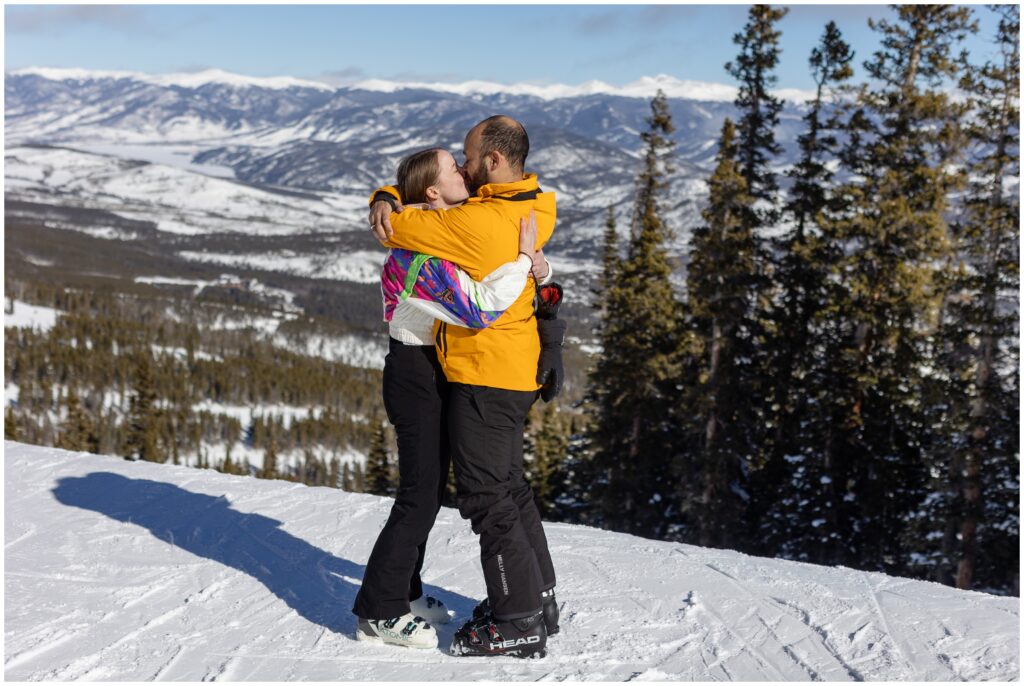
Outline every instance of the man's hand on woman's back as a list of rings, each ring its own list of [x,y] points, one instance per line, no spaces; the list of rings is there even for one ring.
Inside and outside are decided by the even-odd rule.
[[[537,226],[535,213],[531,210],[529,216],[520,220],[519,248],[520,254],[525,254],[532,259],[535,259],[537,236]]]
[[[531,210],[529,216],[520,220],[520,231],[519,250],[521,254],[525,254],[532,258],[531,273],[538,282],[543,281],[547,276],[550,268],[542,250],[536,250],[537,234],[536,214]]]

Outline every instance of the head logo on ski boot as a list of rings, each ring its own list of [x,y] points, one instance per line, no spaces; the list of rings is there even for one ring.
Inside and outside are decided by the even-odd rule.
[[[542,612],[531,617],[505,621],[495,619],[491,614],[468,621],[454,636],[450,651],[453,655],[474,656],[510,656],[524,658],[538,658],[546,656],[546,633]]]

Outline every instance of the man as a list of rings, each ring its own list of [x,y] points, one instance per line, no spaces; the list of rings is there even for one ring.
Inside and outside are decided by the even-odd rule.
[[[434,331],[438,358],[450,385],[448,421],[460,513],[480,536],[481,558],[488,595],[453,639],[452,654],[543,656],[548,634],[558,631],[558,612],[554,596],[555,574],[531,488],[524,479],[522,459],[523,432],[528,411],[537,396],[541,347],[534,310],[534,285],[529,283],[515,303],[488,328],[476,330],[437,324]],[[409,249],[451,261],[479,280],[516,254],[520,220],[535,211],[540,248],[552,236],[555,219],[554,194],[539,191],[536,175],[523,173],[530,143],[523,125],[507,116],[493,116],[479,123],[466,135],[464,172],[470,192],[475,193],[464,205],[450,210],[401,210],[395,189],[387,188],[375,193],[369,220],[376,236],[387,246]]]

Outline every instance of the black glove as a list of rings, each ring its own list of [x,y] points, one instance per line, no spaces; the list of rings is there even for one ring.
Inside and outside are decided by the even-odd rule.
[[[566,320],[552,319],[537,319],[538,331],[541,343],[541,349],[538,366],[537,383],[541,384],[541,397],[545,402],[549,402],[557,396],[564,380],[564,371],[562,357],[562,347],[567,324]]]

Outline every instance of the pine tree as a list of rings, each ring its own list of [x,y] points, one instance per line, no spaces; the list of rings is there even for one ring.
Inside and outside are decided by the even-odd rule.
[[[19,441],[20,437],[19,425],[17,415],[12,406],[8,406],[5,411],[4,427],[5,437],[6,440]]]
[[[304,451],[304,460],[301,483],[313,486],[320,486],[324,485],[327,479],[326,468],[322,460],[317,457],[312,449],[307,447]]]
[[[652,114],[647,120],[649,129],[641,135],[646,147],[644,167],[638,177],[634,223],[626,257],[617,268],[617,282],[608,286],[599,299],[603,305],[601,335],[603,349],[591,376],[590,394],[596,415],[590,438],[594,453],[591,465],[594,473],[593,498],[599,510],[599,518],[605,527],[650,536],[662,536],[678,512],[671,469],[674,453],[671,413],[675,395],[678,305],[669,280],[671,270],[664,246],[671,233],[660,216],[659,200],[667,185],[666,178],[671,169],[666,160],[673,146],[670,136],[674,131],[665,94],[660,90],[651,103]],[[609,238],[605,258],[614,263]]]
[[[559,417],[556,404],[548,403],[541,412],[531,412],[530,422],[532,430],[528,438],[527,459],[525,463],[527,480],[530,484],[541,516],[547,519],[558,510],[556,500],[561,494],[561,485],[559,481],[567,456],[567,439]]]
[[[164,462],[164,456],[159,449],[158,439],[159,433],[159,410],[156,405],[157,396],[155,386],[151,353],[148,348],[136,353],[133,392],[131,396],[125,452],[126,458],[157,462]]]
[[[82,407],[75,389],[72,385],[67,391],[67,417],[61,426],[58,440],[56,446],[65,450],[84,451],[95,453],[99,452],[99,441],[92,422]]]
[[[230,474],[236,473],[236,464],[232,459],[231,455],[232,451],[230,443],[226,448],[224,460],[222,461],[222,465],[219,471]]]
[[[339,481],[340,477],[339,473],[340,469],[340,461],[337,456],[333,456],[329,463],[326,485],[331,488],[339,488],[341,485]]]
[[[592,307],[597,313],[596,323],[592,331],[602,353],[593,357],[593,366],[589,368],[583,402],[587,415],[592,417],[610,411],[609,404],[617,382],[627,371],[620,365],[623,361],[616,349],[616,323],[607,312],[611,303],[619,301],[621,297],[616,290],[619,286],[618,274],[621,262],[614,208],[608,205],[602,248],[602,270],[595,280],[592,289]],[[568,461],[573,464],[575,500],[574,521],[598,525],[603,521],[600,509],[596,508],[591,495],[607,485],[607,470],[594,460],[599,438],[597,432],[588,427],[570,447]]]
[[[282,476],[278,468],[277,461],[277,436],[272,424],[269,434],[269,438],[265,448],[262,467],[257,476],[263,479],[276,479]]]
[[[752,5],[749,11],[748,21],[741,33],[734,34],[733,42],[741,48],[736,60],[726,64],[725,68],[740,84],[734,104],[741,114],[737,127],[737,156],[742,174],[747,184],[747,193],[763,205],[753,217],[759,225],[775,224],[777,214],[774,208],[777,185],[774,174],[770,169],[771,158],[782,151],[775,139],[774,132],[784,102],[771,94],[770,89],[778,82],[774,72],[780,56],[779,40],[781,33],[774,26],[787,14],[788,9],[773,9],[768,5]]]
[[[575,414],[571,416],[566,437],[566,457],[557,475],[559,495],[555,498],[556,508],[552,515],[553,521],[593,525],[599,524],[590,499],[596,481],[593,460],[593,446],[591,439],[593,432],[590,428],[590,423],[593,419],[589,402],[585,397],[582,414]],[[674,533],[674,522],[667,529],[669,536]]]
[[[386,436],[383,422],[375,418],[372,422],[374,430],[366,462],[365,476],[366,482],[366,492],[383,496],[394,496],[396,491],[390,456],[386,444]]]
[[[840,126],[837,104],[831,97],[849,91],[842,85],[854,75],[851,63],[855,54],[843,39],[840,31],[834,22],[828,22],[818,45],[812,50],[809,62],[812,78],[815,84],[815,98],[807,103],[810,107],[804,118],[806,129],[797,139],[800,152],[800,160],[788,174],[793,181],[789,201],[785,208],[795,221],[795,226],[786,244],[800,246],[805,242],[817,214],[825,208],[828,200],[827,190],[834,175],[829,169],[828,162],[838,153],[838,142],[835,132]]]
[[[362,465],[363,464],[358,463],[354,463],[351,476],[352,482],[352,491],[360,493],[365,493],[369,492],[367,486],[365,471]]]
[[[710,354],[697,379],[710,379],[714,396],[703,399],[700,459],[703,490],[699,498],[700,540],[706,545],[740,545],[746,538],[743,519],[749,515],[750,497],[746,477],[764,466],[760,453],[770,434],[770,405],[774,392],[770,352],[762,342],[771,337],[772,305],[776,289],[773,279],[774,255],[764,234],[779,221],[778,186],[772,164],[782,150],[774,136],[784,102],[770,92],[777,82],[775,72],[781,52],[777,24],[789,10],[754,4],[749,10],[747,24],[732,40],[740,49],[736,58],[724,66],[739,83],[735,102],[739,117],[735,125],[734,164],[745,185],[743,207],[736,206],[728,219],[741,222],[740,230],[728,229],[730,247],[739,249],[738,263],[727,266],[729,290],[742,281],[746,293],[728,305],[700,302],[704,314],[695,317],[697,335]],[[734,181],[730,178],[723,186],[735,192]],[[723,308],[709,319],[707,309]],[[728,255],[715,255],[713,260],[729,260]]]
[[[993,8],[1001,15],[997,38],[1002,64],[989,64],[977,72],[969,72],[963,87],[974,94],[981,110],[977,128],[972,129],[973,138],[994,151],[976,164],[973,171],[980,179],[967,203],[970,227],[963,235],[964,247],[978,277],[964,285],[973,287],[977,309],[961,315],[977,334],[972,394],[965,399],[970,408],[969,439],[965,457],[964,508],[960,530],[961,549],[957,566],[957,588],[971,588],[976,580],[1019,594],[1019,558],[1011,551],[1019,548],[1019,345],[1017,341],[1020,313],[1008,314],[1019,301],[1019,261],[1020,205],[1018,191],[1005,188],[1006,177],[1020,178],[1019,102],[1020,98],[1020,31],[1019,6],[1003,5]]]
[[[940,293],[935,279],[938,266],[950,256],[946,216],[949,195],[962,181],[954,165],[957,160],[955,125],[961,112],[938,86],[957,76],[958,66],[952,50],[972,28],[968,9],[941,5],[900,5],[895,23],[869,20],[869,25],[880,33],[882,46],[864,66],[877,88],[861,88],[856,107],[845,128],[847,143],[840,156],[850,179],[835,192],[846,201],[840,210],[823,212],[818,222],[825,237],[843,247],[833,268],[835,279],[826,311],[839,331],[832,339],[837,348],[821,351],[820,358],[830,362],[828,407],[823,410],[833,418],[827,449],[829,483],[838,487],[828,505],[835,524],[836,557],[826,561],[901,573],[909,555],[900,545],[907,519],[925,497],[926,478],[922,456],[924,418],[921,403],[928,323],[934,322]]]
[[[695,524],[700,545],[736,547],[741,541],[740,523],[746,507],[743,476],[747,469],[746,461],[753,450],[747,428],[751,423],[749,390],[741,381],[752,374],[745,367],[752,356],[750,291],[756,277],[754,268],[756,247],[749,218],[753,202],[739,164],[735,125],[728,118],[723,125],[716,167],[709,181],[709,205],[702,213],[704,224],[693,231],[687,285],[689,327],[699,342],[701,352],[697,384],[686,384],[681,416],[697,418],[688,422],[688,444],[696,446],[693,469],[680,480],[691,519]]]
[[[346,461],[343,465],[342,469],[341,484],[342,489],[348,492],[356,492],[355,485],[353,479],[353,472],[349,462]]]
[[[607,306],[606,295],[614,287],[617,280],[621,260],[619,249],[616,219],[613,206],[609,205],[607,209],[607,215],[603,235],[601,259],[602,263],[602,270],[596,276],[592,290],[594,297],[594,307],[601,313]]]
[[[779,256],[774,278],[781,301],[768,305],[769,334],[765,343],[766,376],[774,381],[764,424],[769,429],[760,443],[763,467],[753,474],[751,517],[752,540],[760,542],[755,549],[762,554],[805,560],[813,546],[811,539],[819,538],[828,513],[821,511],[818,491],[830,485],[822,470],[823,424],[812,420],[814,399],[820,391],[813,384],[821,378],[814,368],[821,364],[815,350],[822,345],[822,331],[811,326],[825,302],[826,283],[837,256],[834,245],[823,239],[815,221],[818,214],[838,202],[829,193],[834,178],[828,164],[837,158],[840,107],[830,96],[844,92],[843,83],[853,75],[850,65],[854,55],[833,21],[828,23],[818,46],[813,49],[809,61],[816,90],[804,120],[806,129],[799,137],[800,160],[788,174],[793,181],[785,209],[794,226],[780,239],[775,254]]]
[[[1019,196],[1016,188],[1006,188],[1007,177],[1019,177],[1019,7],[1011,5],[994,6],[1000,18],[996,44],[1000,48],[999,62],[967,68],[959,85],[970,96],[971,116],[964,119],[976,155],[968,161],[968,176],[973,179],[966,198],[964,217],[951,228],[959,264],[945,273],[947,289],[936,337],[934,372],[930,377],[933,440],[926,450],[933,475],[934,490],[922,511],[917,540],[910,541],[930,568],[923,571],[933,579],[965,589],[977,585],[1016,593],[1019,569],[1019,457],[1019,348],[1017,344],[1019,277]]]

